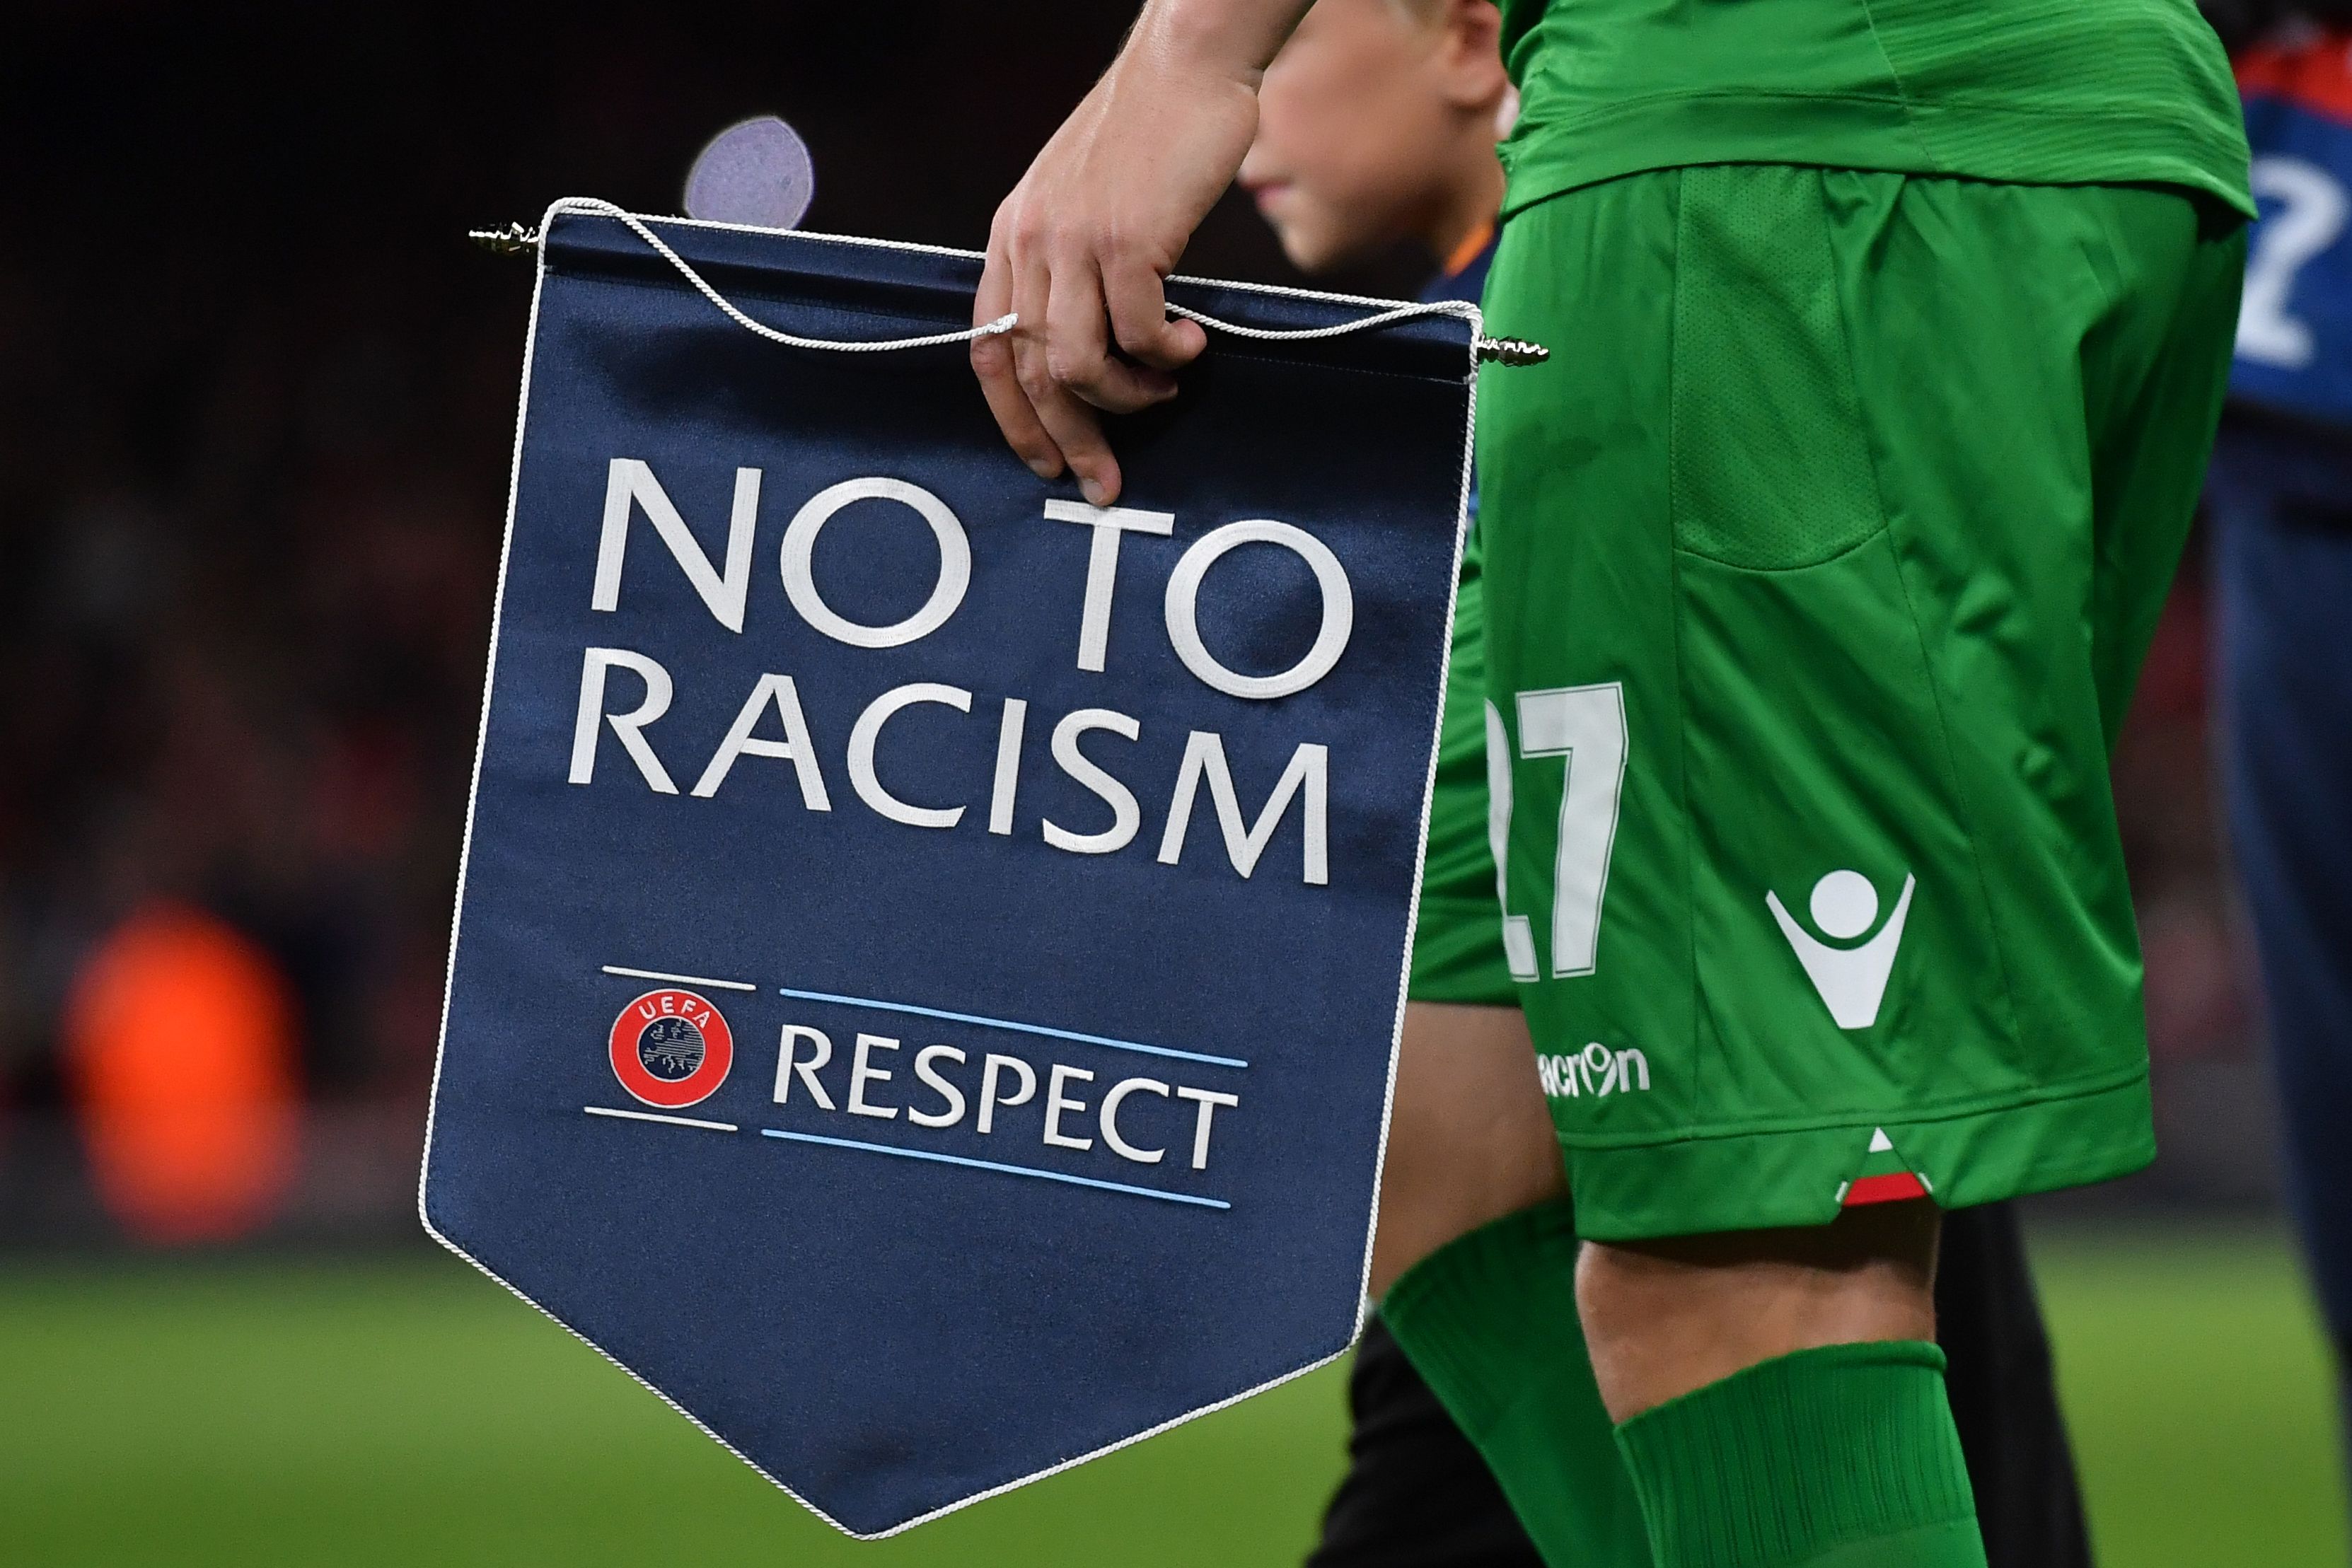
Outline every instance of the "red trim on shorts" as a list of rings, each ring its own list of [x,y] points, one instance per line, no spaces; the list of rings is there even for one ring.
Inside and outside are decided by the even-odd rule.
[[[1917,1176],[1907,1171],[1861,1177],[1853,1182],[1843,1201],[1843,1207],[1925,1197],[1930,1195]]]

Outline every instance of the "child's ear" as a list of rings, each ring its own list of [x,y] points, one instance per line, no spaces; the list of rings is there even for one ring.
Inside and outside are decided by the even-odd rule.
[[[1465,108],[1498,103],[1510,88],[1500,56],[1500,9],[1492,0],[1446,0],[1444,20],[1448,85],[1453,100]]]

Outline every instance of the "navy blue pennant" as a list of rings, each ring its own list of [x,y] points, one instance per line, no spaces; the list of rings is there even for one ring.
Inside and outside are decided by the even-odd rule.
[[[1213,333],[1174,404],[1112,425],[1127,489],[1108,511],[1034,476],[1002,444],[959,344],[860,353],[779,346],[733,322],[619,218],[558,207],[541,242],[511,511],[422,1194],[429,1230],[629,1370],[779,1484],[853,1534],[882,1534],[1210,1409],[1339,1354],[1357,1331],[1460,542],[1475,320],[1440,314],[1305,341]],[[653,232],[755,320],[800,337],[867,341],[956,331],[969,324],[977,256],[660,220]],[[1172,301],[1260,332],[1332,328],[1370,313],[1364,301],[1178,282]]]

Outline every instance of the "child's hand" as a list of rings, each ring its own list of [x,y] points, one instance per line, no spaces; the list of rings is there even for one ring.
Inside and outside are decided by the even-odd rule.
[[[1174,371],[1202,351],[1206,335],[1193,321],[1166,319],[1163,287],[1198,224],[1230,183],[1256,131],[1256,79],[1305,5],[1297,0],[1175,0],[1148,6],[1118,60],[1046,145],[996,214],[975,305],[975,325],[1017,311],[1020,323],[1011,333],[975,340],[971,357],[992,411],[1013,449],[1044,478],[1073,471],[1092,504],[1109,505],[1122,483],[1097,412],[1132,413],[1174,395]]]

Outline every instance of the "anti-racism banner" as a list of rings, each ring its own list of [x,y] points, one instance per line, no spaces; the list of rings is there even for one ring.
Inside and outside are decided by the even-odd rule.
[[[964,347],[980,259],[968,254],[656,220],[567,202],[543,223],[510,512],[421,1198],[432,1234],[607,1354],[780,1485],[853,1534],[882,1534],[1210,1410],[1338,1355],[1358,1330],[1461,538],[1476,318],[1261,288],[1177,282],[1171,301],[1218,323],[1173,404],[1114,424],[1126,492],[1108,509],[1035,476],[1003,445]]]

